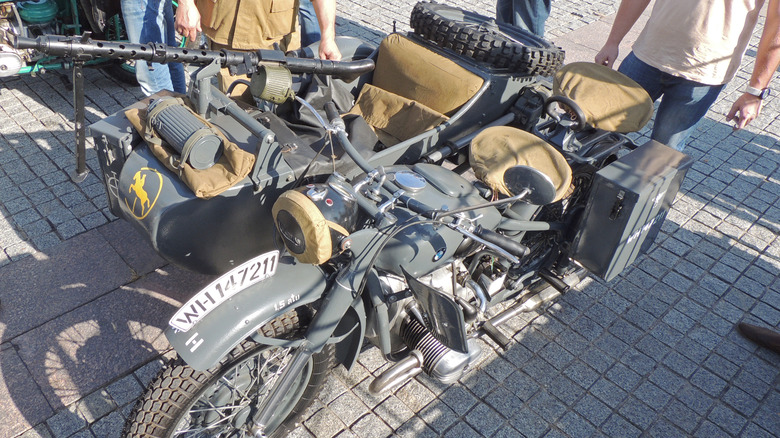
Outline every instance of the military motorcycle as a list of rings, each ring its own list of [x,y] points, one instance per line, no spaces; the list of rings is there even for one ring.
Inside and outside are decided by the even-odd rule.
[[[409,35],[391,34],[376,48],[353,38],[338,39],[345,61],[335,62],[312,59],[316,46],[288,55],[275,50],[241,53],[115,44],[83,38],[17,39],[16,46],[82,59],[103,56],[159,62],[200,63],[187,98],[160,94],[90,126],[112,211],[137,227],[162,257],[192,270],[222,275],[198,292],[172,316],[165,334],[178,355],[150,385],[126,422],[127,436],[285,436],[319,392],[333,366],[353,367],[366,341],[374,345],[389,363],[369,386],[374,393],[394,389],[423,372],[444,383],[455,383],[481,355],[476,337],[486,335],[504,349],[512,342],[500,326],[517,314],[546,305],[591,274],[610,281],[650,247],[692,162],[690,157],[653,141],[636,146],[625,134],[640,129],[652,115],[652,101],[637,84],[606,67],[578,62],[562,67],[563,51],[518,29],[494,23],[486,17],[434,3],[420,3],[413,9]],[[223,66],[252,77],[237,86],[247,86],[258,105],[246,105],[210,84]],[[538,77],[555,73],[551,84]]]

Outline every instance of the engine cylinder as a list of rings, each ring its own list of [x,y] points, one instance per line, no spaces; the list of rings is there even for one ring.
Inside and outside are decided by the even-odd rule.
[[[405,320],[402,324],[400,332],[401,337],[411,349],[420,351],[423,356],[423,370],[429,375],[446,384],[455,383],[462,375],[467,365],[480,355],[481,351],[478,345],[472,342],[468,343],[469,353],[461,353],[448,348],[435,338],[431,332],[415,319],[410,317]]]

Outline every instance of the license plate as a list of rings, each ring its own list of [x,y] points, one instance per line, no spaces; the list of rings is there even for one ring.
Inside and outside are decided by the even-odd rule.
[[[275,250],[253,258],[228,272],[204,288],[184,304],[169,321],[170,326],[185,333],[215,308],[239,292],[274,275],[279,262],[279,251]]]

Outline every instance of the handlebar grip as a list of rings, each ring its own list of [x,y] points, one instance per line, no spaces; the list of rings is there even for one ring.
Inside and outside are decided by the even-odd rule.
[[[528,247],[520,243],[510,239],[503,235],[495,232],[491,230],[485,229],[480,226],[474,231],[475,235],[485,240],[486,241],[496,245],[519,258],[525,257],[530,251]]]
[[[375,65],[373,59],[363,59],[351,61],[335,61],[307,58],[286,58],[286,66],[292,73],[306,73],[331,75],[347,82],[351,82],[363,74],[374,70]]]
[[[434,219],[436,215],[437,211],[429,206],[407,195],[402,195],[399,199],[405,206],[414,212],[419,214],[429,219]]]

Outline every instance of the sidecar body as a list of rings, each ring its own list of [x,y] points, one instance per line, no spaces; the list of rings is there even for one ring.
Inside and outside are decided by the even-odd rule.
[[[291,188],[305,175],[305,182],[322,180],[335,170],[347,176],[355,176],[360,172],[342,151],[323,150],[324,136],[298,127],[277,110],[248,109],[247,115],[264,126],[272,135],[260,138],[246,127],[246,123],[220,108],[219,103],[206,114],[206,119],[239,147],[256,156],[254,167],[248,176],[220,194],[209,199],[201,199],[156,157],[121,111],[90,126],[89,131],[96,145],[111,212],[134,225],[150,242],[159,254],[173,263],[198,272],[212,274],[224,272],[258,254],[280,246],[270,214],[274,202],[282,192]],[[352,38],[337,38],[342,54],[347,59],[372,58],[377,66],[374,71],[350,82],[334,79],[356,102],[353,108],[341,108],[353,114],[352,141],[366,159],[375,166],[417,162],[431,150],[467,137],[481,127],[495,122],[518,110],[517,102],[522,90],[537,82],[534,76],[520,76],[441,48],[414,35],[391,34],[377,48]],[[388,113],[387,107],[417,110],[422,106],[429,110],[427,125],[413,126],[418,117],[414,111],[408,114]],[[377,135],[360,136],[368,124]]]

